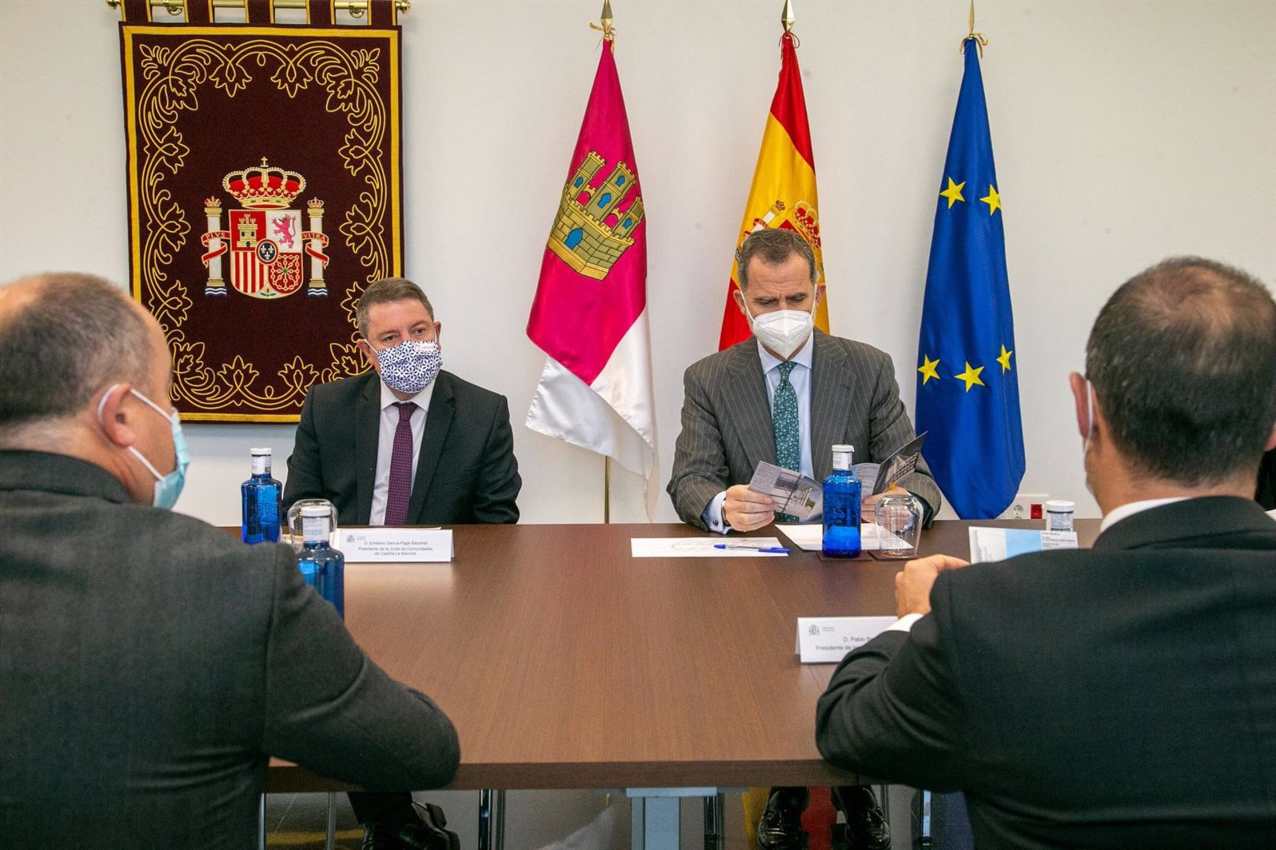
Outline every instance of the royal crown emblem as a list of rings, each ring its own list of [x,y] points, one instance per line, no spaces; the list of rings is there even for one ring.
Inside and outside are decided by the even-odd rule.
[[[579,273],[598,280],[604,279],[612,266],[633,242],[632,233],[643,217],[643,201],[637,190],[634,174],[624,162],[617,162],[605,180],[598,187],[590,184],[607,163],[597,152],[591,151],[565,185],[559,210],[549,238],[548,248]],[[631,194],[633,198],[622,211],[621,206]]]
[[[799,201],[791,208],[783,201],[778,199],[763,216],[754,219],[752,223],[744,229],[740,237],[740,245],[748,235],[759,230],[770,228],[785,228],[795,231],[812,247],[816,261],[818,279],[823,280],[822,257],[822,245],[818,217],[814,207],[806,201]]]
[[[203,201],[208,230],[200,239],[205,249],[201,258],[209,273],[205,296],[224,297],[228,293],[222,275],[222,256],[230,253],[230,283],[237,292],[255,298],[267,300],[285,297],[299,291],[303,282],[305,258],[310,258],[307,296],[324,297],[328,294],[322,276],[330,258],[323,252],[330,240],[322,231],[323,201],[314,198],[305,205],[310,229],[302,229],[302,210],[289,208],[307,185],[304,177],[299,173],[272,166],[263,156],[261,165],[227,173],[221,187],[240,204],[242,208],[229,210],[229,230],[221,227],[221,199],[213,195]]]

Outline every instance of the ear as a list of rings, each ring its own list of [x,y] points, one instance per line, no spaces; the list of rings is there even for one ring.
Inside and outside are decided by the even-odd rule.
[[[1088,383],[1082,375],[1074,371],[1069,374],[1069,380],[1070,388],[1074,397],[1075,414],[1078,431],[1083,440],[1089,438],[1093,423],[1092,414],[1089,408],[1089,394]]]
[[[1276,425],[1274,425],[1265,448],[1266,451],[1276,450]]]
[[[747,320],[751,319],[746,304],[745,296],[738,283],[731,291],[737,307]]]
[[[822,303],[826,295],[826,285],[820,282],[815,289],[814,302],[812,312]]]
[[[441,345],[442,323],[441,321],[434,321],[435,340],[439,345],[441,352]]]
[[[369,342],[365,339],[360,339],[356,344],[370,368],[380,374],[379,362]]]
[[[138,434],[134,418],[139,413],[131,406],[124,403],[130,398],[131,384],[126,383],[110,387],[99,400],[100,415],[98,423],[106,439],[115,446],[122,448],[132,446],[137,442]]]

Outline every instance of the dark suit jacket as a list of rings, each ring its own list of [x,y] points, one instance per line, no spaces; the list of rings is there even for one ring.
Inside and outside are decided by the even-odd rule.
[[[0,786],[0,845],[17,848],[151,848],[165,850],[255,847],[257,804],[269,754],[287,758],[329,777],[378,789],[437,787],[451,780],[460,757],[456,732],[433,702],[388,678],[356,645],[333,609],[302,582],[291,547],[266,544],[250,547],[194,518],[131,503],[121,484],[101,468],[66,456],[27,452],[0,452]]]
[[[845,657],[817,706],[817,743],[832,763],[881,779],[941,790],[965,790],[978,848],[990,848],[1256,848],[1276,848],[1276,525],[1253,501],[1213,496],[1172,504],[1127,517],[1102,534],[1092,550],[1052,551],[941,573],[931,593],[932,612],[906,633],[887,632]]]
[[[1265,453],[1260,466],[1256,499],[1267,510],[1276,509],[1276,450]]]
[[[515,501],[522,485],[514,455],[507,399],[443,371],[437,377],[426,420],[408,512],[408,525],[517,522],[519,514]],[[324,498],[334,503],[342,525],[365,525],[369,523],[376,468],[380,421],[380,379],[371,370],[363,375],[311,388],[303,406],[283,498],[286,507],[302,498]]]
[[[671,479],[666,488],[681,519],[703,529],[702,514],[716,495],[730,486],[749,483],[758,462],[776,462],[770,403],[755,338],[751,338],[699,361],[685,371],[681,431],[677,441]],[[822,481],[832,470],[831,446],[840,442],[855,445],[855,462],[879,462],[916,435],[901,400],[890,356],[866,344],[815,332],[810,392],[811,457],[816,479]],[[900,483],[926,503],[930,517],[939,510],[942,498],[923,460],[916,471]]]

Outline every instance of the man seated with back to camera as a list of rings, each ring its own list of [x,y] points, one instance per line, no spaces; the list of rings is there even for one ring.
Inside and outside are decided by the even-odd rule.
[[[1276,843],[1276,523],[1253,500],[1259,458],[1276,447],[1276,303],[1264,285],[1240,271],[1209,260],[1180,257],[1156,265],[1126,282],[1103,307],[1089,337],[1085,374],[1070,378],[1088,485],[1105,516],[1092,550],[1049,550],[976,566],[944,555],[911,561],[895,580],[899,623],[844,658],[817,707],[817,742],[822,754],[839,767],[922,788],[964,790],[978,848],[1272,849]]]

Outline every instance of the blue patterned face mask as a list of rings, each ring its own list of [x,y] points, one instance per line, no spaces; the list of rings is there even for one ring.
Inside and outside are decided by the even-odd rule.
[[[397,345],[376,352],[380,369],[381,380],[392,390],[411,395],[419,394],[434,381],[440,371],[442,363],[441,351],[438,342],[405,340]]]

